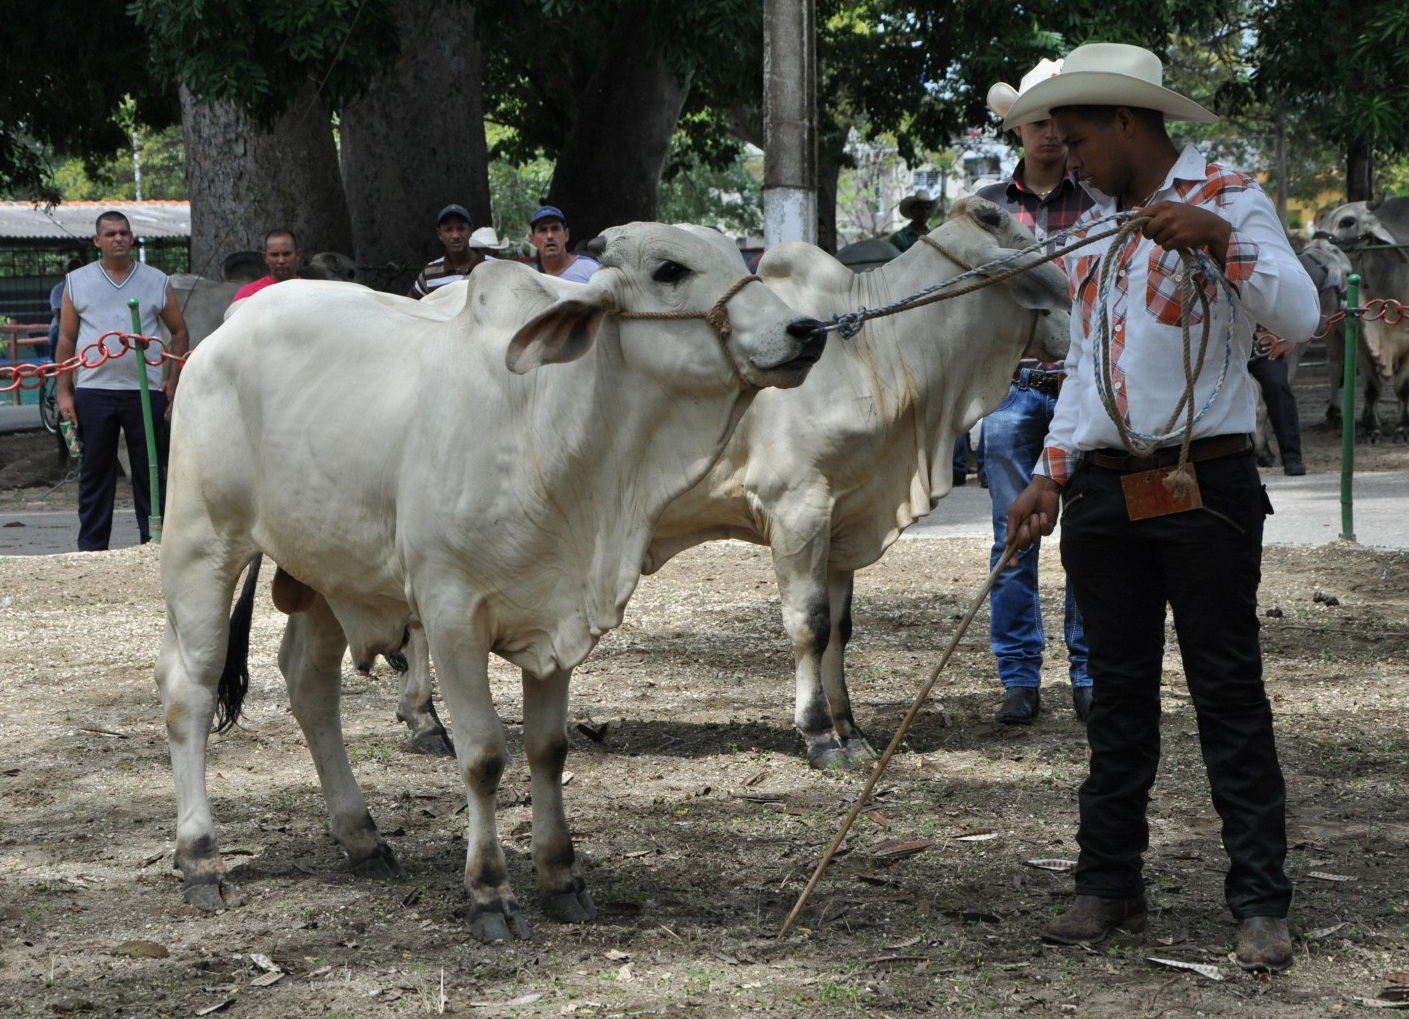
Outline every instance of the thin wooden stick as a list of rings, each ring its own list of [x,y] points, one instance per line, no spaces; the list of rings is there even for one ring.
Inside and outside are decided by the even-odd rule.
[[[996,579],[1016,550],[1015,543],[1009,543],[1003,550],[997,562],[952,636],[939,661],[932,670],[888,746],[878,761],[870,777],[844,819],[839,831],[820,861],[777,936],[780,941],[788,934],[812,892],[883,774],[890,760],[903,740],[941,672],[945,667]]]

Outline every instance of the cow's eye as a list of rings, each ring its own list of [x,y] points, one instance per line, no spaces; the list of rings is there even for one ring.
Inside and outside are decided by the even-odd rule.
[[[1355,221],[1353,217],[1344,217],[1339,225],[1341,229],[1350,229],[1356,225]]]
[[[679,282],[692,271],[688,267],[672,261],[666,261],[655,270],[652,276],[653,280],[657,282],[673,284]]]

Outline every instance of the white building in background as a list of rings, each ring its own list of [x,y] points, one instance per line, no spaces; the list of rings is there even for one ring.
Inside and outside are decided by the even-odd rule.
[[[976,187],[1012,172],[1019,156],[1009,145],[983,132],[972,131],[968,137],[914,167],[902,163],[894,146],[879,140],[865,141],[854,131],[846,148],[855,165],[838,182],[837,209],[838,246],[873,237],[885,237],[905,224],[897,212],[901,199],[922,190],[939,200],[944,215],[955,201],[972,193]]]

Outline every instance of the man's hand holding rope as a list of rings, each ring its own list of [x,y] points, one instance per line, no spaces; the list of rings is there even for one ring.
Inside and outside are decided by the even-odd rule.
[[[1198,251],[1205,249],[1222,266],[1226,266],[1227,247],[1232,231],[1231,223],[1209,210],[1180,202],[1160,201],[1134,211],[1137,218],[1148,219],[1139,230],[1143,235],[1165,250]]]

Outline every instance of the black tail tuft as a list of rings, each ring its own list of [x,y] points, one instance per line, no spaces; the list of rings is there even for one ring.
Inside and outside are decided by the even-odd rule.
[[[250,563],[241,593],[232,610],[225,663],[219,682],[215,732],[223,733],[237,724],[249,685],[248,653],[254,601],[262,555],[257,555]]]

